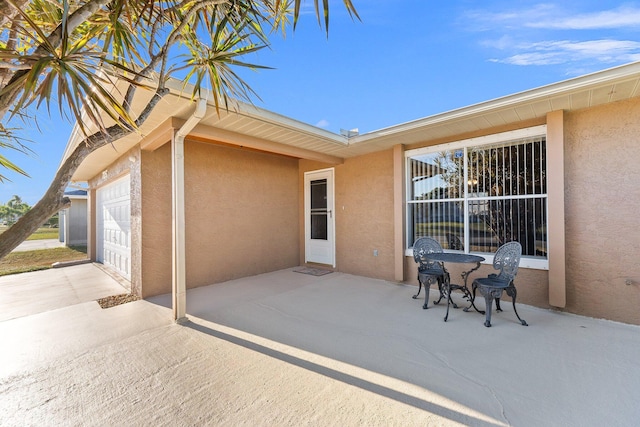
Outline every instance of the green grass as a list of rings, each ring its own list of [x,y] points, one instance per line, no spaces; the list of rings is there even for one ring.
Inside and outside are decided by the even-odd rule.
[[[58,228],[40,227],[30,236],[25,240],[33,240],[54,239],[59,239],[59,233]],[[0,234],[8,229],[8,226],[2,225],[0,228]]]
[[[60,262],[73,261],[87,259],[87,251],[86,247],[79,247],[61,247],[49,249],[19,252],[13,252],[0,260],[0,276],[40,270],[51,268],[51,265],[56,262]]]
[[[32,235],[27,238],[27,240],[33,240],[54,239],[59,239],[59,233],[57,228],[42,227],[37,230]]]

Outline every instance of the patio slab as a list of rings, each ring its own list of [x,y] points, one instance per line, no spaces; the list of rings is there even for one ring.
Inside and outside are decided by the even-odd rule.
[[[347,425],[464,425],[501,426],[634,425],[640,413],[634,398],[640,390],[640,366],[636,361],[640,348],[640,327],[519,306],[520,315],[532,326],[522,327],[506,303],[505,312],[494,315],[492,328],[484,328],[481,314],[453,310],[447,323],[442,322],[445,306],[422,309],[423,299],[413,300],[414,287],[338,273],[317,277],[284,270],[188,291],[187,311],[190,321],[184,327],[170,323],[169,295],[102,310],[94,301],[0,322],[0,397],[0,425]]]

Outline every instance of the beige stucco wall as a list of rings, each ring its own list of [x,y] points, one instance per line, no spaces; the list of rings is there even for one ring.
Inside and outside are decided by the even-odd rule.
[[[640,98],[565,115],[565,177],[567,277],[567,310],[594,317],[601,317],[640,325],[640,223],[638,219],[640,208]],[[633,284],[627,285],[629,279]]]
[[[187,286],[199,286],[291,267],[298,265],[298,180],[298,161],[292,158],[252,151],[214,146],[200,143],[189,143],[187,147],[185,180],[188,186],[186,194],[187,224],[186,233],[187,243]]]
[[[188,288],[212,284],[228,280],[296,266],[299,258],[298,223],[298,160],[288,157],[191,141],[186,141],[185,150],[186,270]],[[155,151],[143,153],[143,221],[142,232],[143,296],[171,292],[171,153],[169,143]]]
[[[142,296],[146,297],[171,292],[172,258],[172,234],[171,179],[171,144],[166,144],[154,151],[141,151],[141,226],[140,259],[142,290]]]
[[[340,270],[353,274],[380,278],[387,280],[394,280],[394,255],[393,178],[393,150],[386,150],[381,152],[345,160],[344,164],[336,167],[336,238],[337,264]],[[378,255],[374,256],[375,249]]]
[[[336,271],[388,280],[394,280],[393,191],[393,153],[391,149],[380,152],[345,160],[343,164],[331,165],[303,160],[300,161],[299,189],[300,193],[300,238],[301,246],[300,263],[304,263],[304,181],[303,177],[305,172],[333,167],[335,171],[335,211],[336,233]],[[374,249],[379,255],[374,256]]]

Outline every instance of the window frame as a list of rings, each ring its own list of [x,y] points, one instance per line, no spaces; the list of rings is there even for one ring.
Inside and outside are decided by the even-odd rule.
[[[408,244],[404,254],[411,257],[413,253],[412,246],[408,246],[414,236],[409,235],[411,216],[411,210],[409,206],[416,202],[411,199],[410,170],[409,164],[412,157],[425,154],[444,151],[451,151],[502,143],[517,142],[521,140],[539,137],[547,137],[547,124],[536,126],[455,141],[449,143],[434,145],[404,151],[405,183],[405,195],[404,199],[405,213],[405,240]],[[548,254],[546,258],[522,256],[519,267],[526,268],[548,270],[549,266]],[[469,202],[476,198],[469,197],[468,191],[465,190],[463,201],[465,208],[465,231],[468,231],[469,222],[468,211]],[[482,252],[472,252],[465,248],[465,253],[479,254],[485,258],[484,264],[493,264],[493,255]],[[548,188],[546,193],[537,196],[547,198],[546,209],[547,226],[549,218]],[[466,181],[468,170],[465,158],[464,176]],[[549,237],[546,233],[546,244],[549,248]]]

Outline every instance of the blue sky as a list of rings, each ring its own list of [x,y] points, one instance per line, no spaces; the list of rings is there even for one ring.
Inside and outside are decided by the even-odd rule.
[[[640,60],[640,1],[570,0],[549,2],[504,0],[434,2],[422,0],[353,0],[362,20],[353,22],[338,0],[331,0],[331,17],[329,38],[319,27],[312,9],[313,1],[307,0],[296,33],[288,32],[286,39],[272,38],[272,47],[257,54],[253,61],[276,69],[256,72],[243,71],[242,75],[260,96],[255,102],[259,107],[338,133],[342,129],[358,128],[361,133],[367,132],[564,80],[581,75]],[[39,116],[40,132],[33,128],[25,133],[34,143],[29,145],[36,153],[29,156],[3,153],[30,174],[31,178],[5,172],[12,182],[0,183],[0,203],[6,203],[15,193],[32,206],[44,194],[55,173],[72,126],[53,112],[51,120],[44,114]]]

